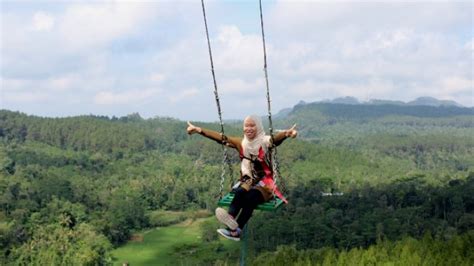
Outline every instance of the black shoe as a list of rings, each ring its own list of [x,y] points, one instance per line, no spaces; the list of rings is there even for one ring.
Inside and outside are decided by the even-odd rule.
[[[217,232],[224,237],[231,240],[236,241],[240,241],[240,229],[238,228],[235,230],[231,231],[227,229],[218,229]]]

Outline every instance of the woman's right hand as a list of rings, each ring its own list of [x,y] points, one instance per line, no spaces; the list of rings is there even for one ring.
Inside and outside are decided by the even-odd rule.
[[[188,125],[187,129],[187,133],[191,135],[192,134],[197,133],[201,133],[202,131],[203,130],[199,127],[194,126],[193,124],[188,121],[187,123]]]

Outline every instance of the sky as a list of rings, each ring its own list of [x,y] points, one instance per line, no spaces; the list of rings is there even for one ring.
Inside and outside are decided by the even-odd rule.
[[[195,121],[217,121],[218,117],[201,4],[199,0],[177,1],[46,1],[0,0],[0,108],[39,116],[58,117],[94,114],[119,117],[138,112],[143,118],[166,117]],[[453,100],[467,107],[474,106],[473,64],[474,46],[473,1],[295,1],[263,0],[263,10],[272,114],[301,102],[313,102],[340,97],[351,96],[363,101],[378,99],[409,101],[422,96],[429,96],[444,100]],[[258,1],[209,1],[205,3],[217,85],[224,119],[241,119],[249,114],[266,115],[267,107],[262,41]]]

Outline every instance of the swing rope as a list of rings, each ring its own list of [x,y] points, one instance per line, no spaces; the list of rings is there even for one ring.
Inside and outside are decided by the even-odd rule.
[[[232,168],[228,154],[227,148],[225,144],[227,143],[227,138],[224,133],[224,126],[222,118],[222,114],[219,97],[216,79],[215,74],[213,61],[210,41],[207,23],[207,20],[204,3],[204,0],[201,0],[205,27],[208,47],[209,56],[210,60],[212,77],[213,77],[214,91],[215,98],[218,114],[220,125],[220,132],[222,136],[222,143],[223,157],[220,182],[219,199],[222,199],[223,191],[224,184],[226,171],[225,166],[226,165],[228,166],[230,175],[232,174]]]
[[[271,102],[268,77],[267,64],[267,59],[265,37],[264,30],[263,15],[262,6],[262,2],[263,1],[259,0],[260,18],[261,30],[263,47],[264,61],[264,70],[266,85],[266,93],[268,113],[269,127],[269,132],[272,140],[272,144],[269,150],[270,156],[270,160],[272,164],[272,168],[274,181],[274,185],[272,191],[273,196],[275,199],[276,195],[275,196],[276,184],[278,184],[280,175],[279,170],[279,164],[277,158],[277,149],[274,143],[273,126],[272,119],[271,106]],[[285,192],[286,189],[285,186],[282,186],[282,192]]]
[[[272,145],[269,150],[270,154],[270,158],[272,165],[272,169],[274,177],[274,184],[272,191],[273,197],[276,199],[275,191],[278,180],[280,176],[279,171],[279,164],[277,158],[277,151],[276,146],[274,143],[273,127],[271,109],[271,103],[268,78],[266,49],[265,40],[263,18],[262,5],[261,0],[259,0],[261,26],[264,60],[264,69],[266,85],[266,91],[268,114],[270,137],[271,135]],[[223,160],[221,177],[219,198],[222,199],[223,188],[225,176],[225,164],[229,165],[229,172],[232,173],[232,170],[228,156],[227,149],[225,144],[227,139],[224,133],[224,127],[222,119],[222,115],[217,87],[213,62],[209,35],[205,10],[204,0],[201,0],[202,7],[208,45],[209,56],[211,65],[211,69],[214,85],[214,93],[217,107],[221,130],[222,138],[223,156]],[[243,238],[240,261],[240,265],[245,265],[246,263],[248,239],[248,228],[247,224],[243,229]],[[275,207],[277,208],[282,202],[278,203],[275,199]],[[265,210],[265,205],[261,207]],[[226,198],[230,199],[227,194]]]
[[[274,141],[273,126],[271,108],[271,102],[269,84],[268,78],[266,46],[265,39],[263,17],[262,4],[261,0],[259,0],[260,19],[264,59],[264,70],[266,86],[266,92],[269,126],[269,131],[272,141],[272,145],[269,150],[270,159],[272,166],[272,170],[275,184],[272,189],[273,198],[276,198],[275,192],[277,184],[281,185],[282,192],[286,194],[286,189],[283,183],[281,183],[282,179],[279,172],[279,163],[277,157],[277,150]],[[222,118],[222,113],[214,68],[211,45],[210,40],[207,22],[207,18],[205,9],[204,0],[201,0],[204,21],[210,61],[214,87],[214,93],[218,114],[220,125],[220,132],[222,136],[222,143],[223,156],[221,177],[220,182],[219,199],[222,199],[226,172],[225,165],[228,165],[229,173],[232,174],[232,169],[226,145],[227,141],[227,138],[224,133],[224,126]],[[277,201],[275,201],[275,205],[277,205]]]

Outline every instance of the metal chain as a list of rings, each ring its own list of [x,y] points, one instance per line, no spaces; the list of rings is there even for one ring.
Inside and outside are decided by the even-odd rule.
[[[279,171],[279,166],[277,158],[277,151],[275,143],[274,145],[273,124],[272,122],[271,103],[268,78],[267,63],[266,46],[265,41],[264,26],[263,19],[262,2],[263,1],[259,0],[260,16],[261,28],[263,48],[264,58],[264,69],[266,85],[266,89],[267,105],[268,111],[269,129],[272,142],[272,145],[269,150],[270,154],[270,158],[272,163],[272,167],[274,180],[274,184],[272,191],[273,196],[275,197],[275,193],[276,185],[280,176]]]
[[[205,11],[204,0],[201,0],[205,27],[208,46],[209,55],[214,86],[214,92],[217,108],[220,125],[220,132],[222,136],[222,142],[223,158],[221,171],[220,189],[219,194],[219,198],[223,198],[222,197],[226,171],[225,166],[227,163],[229,170],[229,172],[232,173],[232,169],[229,158],[226,146],[225,144],[227,139],[224,133],[224,126],[222,118],[222,114],[218,92],[216,79],[215,74],[213,61],[210,41],[207,23],[206,13]]]

